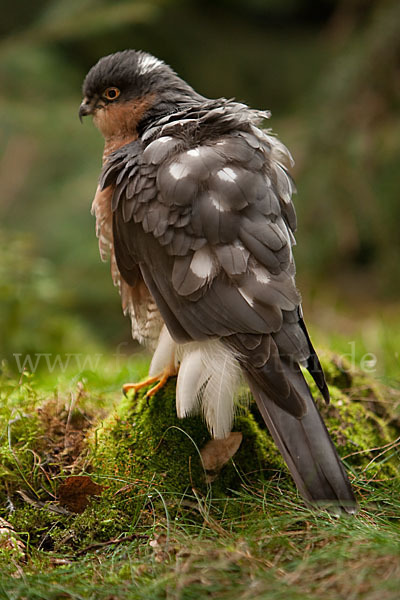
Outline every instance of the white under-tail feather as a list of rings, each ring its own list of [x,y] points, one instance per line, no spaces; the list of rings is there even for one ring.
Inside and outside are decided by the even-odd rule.
[[[182,359],[180,363],[176,392],[176,408],[178,417],[182,418],[199,412],[200,404],[200,391],[206,382],[208,376],[204,368],[201,348],[196,344],[188,344],[180,348],[180,354],[182,354]]]
[[[231,430],[234,416],[234,399],[240,376],[240,367],[233,355],[217,340],[198,343],[191,343],[179,346],[177,352],[181,362],[178,376],[176,397],[177,401],[177,415],[181,417],[202,412],[211,434],[214,438],[224,438],[228,436]]]
[[[213,341],[202,344],[202,357],[205,371],[209,377],[202,398],[202,409],[206,422],[211,434],[215,438],[224,438],[228,436],[231,430],[233,422],[235,406],[234,400],[236,390],[238,386],[241,372],[238,362],[229,350],[220,341]]]
[[[164,325],[161,332],[157,347],[152,359],[149,371],[150,376],[157,375],[167,368],[179,365],[176,393],[176,408],[178,417],[181,418],[202,412],[211,435],[215,438],[224,438],[228,436],[231,430],[234,414],[234,399],[241,372],[238,362],[229,350],[219,340],[213,340],[199,343],[195,342],[180,345],[176,344]]]

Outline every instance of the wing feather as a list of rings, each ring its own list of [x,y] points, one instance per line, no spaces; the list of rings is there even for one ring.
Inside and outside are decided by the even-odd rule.
[[[316,380],[322,383],[309,341],[299,322],[300,297],[295,287],[292,248],[296,221],[291,196],[294,186],[283,164],[285,149],[275,138],[252,126],[239,131],[231,126],[232,119],[216,107],[215,113],[207,115],[208,121],[219,118],[226,131],[205,139],[201,127],[194,128],[195,116],[185,120],[185,128],[177,117],[167,117],[140,142],[130,144],[113,154],[102,173],[101,186],[114,185],[113,202],[116,258],[123,277],[129,277],[134,265],[138,267],[173,337],[178,341],[198,341],[218,336],[238,353],[239,361],[252,360],[252,376],[257,380],[267,380],[272,400],[298,416],[304,409],[304,405],[278,363],[288,357],[316,368]]]

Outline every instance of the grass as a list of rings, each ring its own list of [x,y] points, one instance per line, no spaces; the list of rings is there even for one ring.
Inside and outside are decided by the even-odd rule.
[[[203,519],[192,521],[184,514],[171,522],[166,511],[155,505],[151,524],[145,526],[138,524],[134,530],[143,538],[123,544],[112,545],[75,559],[34,550],[25,565],[17,564],[14,558],[3,571],[0,586],[0,597],[9,599],[60,598],[126,599],[130,598],[179,599],[201,598],[304,599],[324,598],[333,599],[394,599],[398,597],[398,579],[400,575],[398,514],[399,510],[399,489],[385,490],[382,504],[383,491],[369,490],[369,497],[358,517],[338,519],[327,514],[315,514],[301,507],[292,492],[283,498],[277,486],[267,486],[244,491],[226,502],[233,505],[237,518],[223,516],[228,507],[193,499]],[[164,498],[167,507],[170,499]]]
[[[355,469],[353,482],[360,504],[360,512],[354,517],[336,517],[326,512],[316,513],[305,508],[294,486],[283,473],[278,472],[270,479],[247,483],[222,499],[190,489],[184,496],[156,487],[153,482],[107,477],[95,479],[106,488],[102,496],[92,499],[83,514],[51,512],[59,484],[73,471],[90,475],[91,469],[79,437],[69,439],[59,423],[73,415],[75,429],[86,428],[120,401],[120,384],[128,379],[143,376],[147,361],[133,358],[115,368],[115,362],[104,356],[96,371],[26,375],[19,381],[4,374],[1,380],[0,437],[1,448],[0,515],[8,524],[0,524],[0,598],[6,600],[57,600],[65,599],[122,600],[134,599],[187,600],[196,598],[275,600],[397,600],[400,575],[400,484],[399,480],[368,481]],[[46,421],[38,417],[38,407],[46,411]],[[52,452],[41,441],[51,438]],[[19,492],[25,489],[25,499]]]

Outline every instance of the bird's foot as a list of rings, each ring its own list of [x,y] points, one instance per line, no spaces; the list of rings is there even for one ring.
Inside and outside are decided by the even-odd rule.
[[[127,383],[123,385],[123,392],[126,397],[129,391],[134,390],[134,394],[141,389],[150,385],[154,383],[159,382],[148,391],[147,390],[146,397],[147,399],[151,397],[164,387],[170,377],[177,375],[177,368],[168,366],[164,368],[162,372],[156,375],[157,376],[147,377],[143,382],[135,383]]]

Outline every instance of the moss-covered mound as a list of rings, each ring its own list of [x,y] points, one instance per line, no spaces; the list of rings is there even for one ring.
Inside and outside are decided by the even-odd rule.
[[[116,412],[108,417],[92,433],[90,440],[93,472],[129,481],[145,481],[173,491],[182,492],[193,487],[204,491],[206,487],[205,469],[199,454],[210,437],[201,417],[193,417],[180,420],[176,416],[174,391],[176,381],[172,378],[166,387],[148,400],[144,396],[145,390],[135,398],[123,401]],[[363,478],[388,478],[397,475],[399,465],[398,454],[393,443],[399,432],[399,420],[394,400],[389,389],[382,387],[362,373],[352,371],[334,356],[329,354],[323,361],[331,394],[331,404],[327,407],[320,401],[320,408],[332,437],[346,465]],[[212,485],[213,495],[224,494],[246,483],[272,477],[274,473],[282,470],[283,461],[266,429],[254,403],[249,402],[247,408],[242,406],[236,417],[233,430],[243,433],[243,442],[232,460],[225,465]],[[314,384],[310,381],[314,396],[318,396]]]
[[[382,384],[359,370],[353,369],[342,359],[330,353],[325,353],[321,360],[326,376],[331,396],[331,403],[327,406],[321,402],[320,409],[332,438],[345,464],[355,472],[360,479],[389,478],[399,475],[400,457],[395,441],[400,432],[400,396],[399,392]],[[315,384],[309,381],[314,397],[318,396]]]
[[[206,487],[206,472],[200,456],[201,450],[211,438],[201,417],[191,417],[180,420],[176,417],[175,400],[175,391],[176,379],[172,378],[165,387],[150,399],[145,399],[145,389],[136,397],[122,402],[115,414],[110,415],[103,423],[94,430],[90,440],[92,451],[92,464],[94,472],[128,481],[138,480],[162,486],[176,492],[183,492],[189,488],[195,487],[204,492]],[[242,409],[235,419],[234,431],[240,431],[243,436],[243,442],[232,460],[223,469],[213,484],[214,491],[223,492],[239,486],[241,481],[247,481],[265,469],[271,472],[282,467],[281,459],[272,440],[264,429],[260,428],[250,410]]]
[[[210,437],[201,417],[177,419],[175,407],[175,380],[171,379],[163,390],[148,401],[140,394],[134,398],[123,398],[108,416],[101,398],[88,383],[78,385],[76,394],[49,396],[35,389],[34,379],[27,375],[21,383],[2,375],[0,381],[0,506],[0,517],[7,521],[0,557],[5,553],[5,565],[11,553],[19,556],[21,549],[14,544],[14,532],[24,532],[21,538],[28,548],[73,555],[94,544],[106,543],[121,536],[135,536],[152,523],[172,519],[199,524],[211,507],[226,518],[229,512],[235,518],[247,509],[242,502],[230,501],[233,494],[239,496],[250,489],[252,497],[263,497],[262,485],[268,490],[268,497],[282,498],[282,491],[298,505],[294,484],[255,406],[243,391],[243,403],[235,419],[234,430],[242,435],[241,445],[216,476],[206,472],[200,456]],[[358,489],[372,490],[366,483],[393,479],[398,474],[399,458],[396,441],[400,433],[399,392],[383,386],[361,373],[344,368],[334,356],[328,354],[323,361],[333,401],[328,407],[318,401],[333,439]]]

